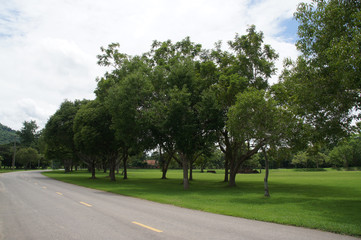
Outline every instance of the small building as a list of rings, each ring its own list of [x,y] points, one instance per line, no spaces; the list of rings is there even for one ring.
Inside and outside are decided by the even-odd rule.
[[[150,168],[159,168],[158,163],[158,161],[156,160],[143,160],[146,162],[147,166],[145,167]]]

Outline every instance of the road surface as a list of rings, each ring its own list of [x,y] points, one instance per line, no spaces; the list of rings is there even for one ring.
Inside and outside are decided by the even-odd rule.
[[[0,174],[0,240],[28,240],[83,239],[90,240],[137,239],[141,240],[162,239],[185,239],[189,240],[214,239],[277,240],[287,239],[296,240],[308,240],[312,239],[323,240],[346,240],[355,238],[320,231],[243,219],[181,208],[113,194],[77,186],[61,182],[45,177],[39,172],[30,171]]]

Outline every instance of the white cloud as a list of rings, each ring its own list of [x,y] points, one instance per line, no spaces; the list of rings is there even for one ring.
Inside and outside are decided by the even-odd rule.
[[[100,53],[99,48],[113,42],[119,42],[123,52],[133,55],[148,51],[153,40],[170,40],[177,41],[189,35],[192,41],[200,43],[207,48],[213,47],[214,42],[221,40],[225,42],[234,38],[235,33],[244,34],[249,25],[255,24],[258,31],[264,31],[265,41],[280,53],[280,60],[276,66],[281,68],[282,59],[289,56],[294,58],[298,55],[293,43],[283,35],[285,28],[282,24],[285,20],[290,19],[300,0],[259,0],[255,1],[231,0],[140,0],[136,1],[126,0],[5,0],[0,5],[0,122],[15,129],[20,129],[23,121],[34,119],[42,128],[50,115],[54,113],[65,98],[70,100],[95,97],[93,92],[96,86],[95,78],[103,74],[104,70],[96,64],[96,55]]]

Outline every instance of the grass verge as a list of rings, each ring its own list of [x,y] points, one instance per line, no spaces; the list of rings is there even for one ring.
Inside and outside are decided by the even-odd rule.
[[[263,174],[241,174],[237,176],[237,187],[233,188],[228,187],[223,181],[223,172],[217,170],[217,174],[194,172],[194,179],[191,183],[189,190],[184,191],[182,184],[182,172],[178,170],[169,170],[167,180],[161,180],[161,171],[152,169],[135,169],[128,172],[129,180],[123,180],[119,174],[116,182],[110,182],[106,174],[98,172],[96,180],[90,180],[88,172],[75,172],[68,174],[58,171],[42,173],[45,175],[66,182],[105,191],[193,209],[245,218],[317,229],[349,235],[361,236],[361,171],[340,171],[332,170],[312,172],[306,172],[291,170],[271,170],[269,182],[271,198],[263,197]]]

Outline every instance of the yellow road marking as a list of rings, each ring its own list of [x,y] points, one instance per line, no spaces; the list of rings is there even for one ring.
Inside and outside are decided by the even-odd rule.
[[[63,195],[63,194],[59,192],[55,192],[59,195]]]
[[[41,188],[46,189],[48,188],[44,186]]]
[[[159,233],[164,232],[161,230],[159,230],[143,224],[133,221],[132,223],[148,229]]]
[[[90,207],[93,206],[89,204],[84,202],[79,202],[82,204],[86,206]]]

